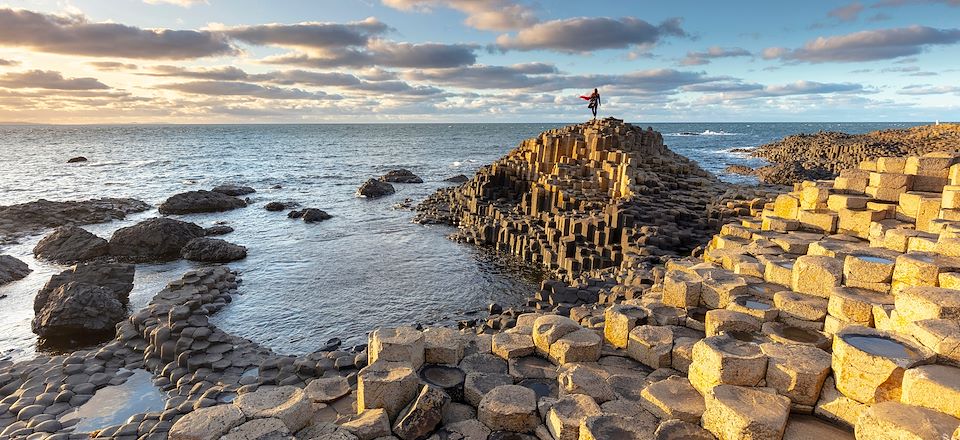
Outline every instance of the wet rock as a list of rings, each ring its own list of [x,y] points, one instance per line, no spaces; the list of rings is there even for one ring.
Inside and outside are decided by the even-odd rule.
[[[267,203],[264,207],[264,209],[271,212],[275,212],[282,211],[286,209],[293,208],[298,206],[298,204],[293,202],[285,202],[274,201]]]
[[[244,200],[223,193],[200,190],[198,191],[191,191],[174,195],[169,198],[159,206],[159,212],[164,215],[168,215],[217,212],[221,212],[241,208],[248,205]]]
[[[169,433],[169,439],[174,440],[216,440],[245,421],[245,416],[235,405],[227,404],[196,410],[181,418],[174,424]]]
[[[754,175],[755,173],[754,169],[748,166],[736,164],[730,165],[724,168],[724,172],[730,174],[745,175],[749,176],[750,175]]]
[[[414,401],[400,413],[393,427],[393,433],[402,440],[417,440],[427,437],[438,426],[442,419],[444,406],[450,402],[450,397],[442,391],[430,385],[423,386],[420,393]]]
[[[88,160],[86,157],[82,156],[76,156],[78,157],[73,157],[67,160],[67,163],[78,163],[87,162]]]
[[[32,271],[27,264],[9,255],[0,255],[0,286],[26,277]]]
[[[129,227],[118,229],[112,236],[109,242],[110,254],[125,260],[136,262],[161,261],[168,261],[180,258],[183,247],[190,241],[205,235],[204,229],[195,224],[167,218],[152,218]]]
[[[246,258],[247,254],[247,250],[244,246],[236,245],[220,239],[203,237],[193,239],[186,243],[181,252],[181,256],[185,259],[193,261],[219,263],[223,263],[230,262]]]
[[[303,210],[302,209],[301,217],[304,222],[311,223],[323,221],[332,218],[332,216],[326,212],[322,210],[314,208],[308,208]]]
[[[106,255],[109,251],[108,241],[76,226],[65,226],[59,228],[39,241],[32,251],[37,258],[65,264],[94,259]]]
[[[257,192],[252,187],[239,185],[229,184],[223,184],[215,187],[210,191],[232,196],[238,196],[250,194]]]
[[[73,336],[82,336],[90,334],[103,334],[111,331],[128,316],[125,304],[120,301],[111,289],[95,285],[73,282],[69,282],[54,289],[47,297],[46,303],[37,314],[32,322],[32,331],[43,338],[51,338]]]
[[[205,228],[204,231],[206,236],[216,236],[225,235],[234,232],[234,228],[224,225],[216,225],[211,227]]]
[[[357,195],[369,198],[377,198],[396,193],[394,187],[388,183],[374,179],[368,179],[358,188]]]
[[[42,229],[52,228],[69,225],[79,225],[101,223],[124,218],[128,214],[142,212],[150,208],[149,204],[134,199],[103,198],[81,201],[72,201],[56,202],[41,199],[37,201],[15,205],[5,206],[0,206],[0,236],[5,235],[10,238]]]
[[[103,263],[90,262],[78,264],[54,276],[39,290],[34,299],[34,312],[39,314],[42,309],[48,306],[50,302],[49,298],[52,293],[61,286],[68,283],[84,284],[107,288],[110,292],[110,296],[117,299],[121,304],[126,305],[128,301],[128,296],[133,287],[133,283],[135,271],[135,266],[129,264]]]
[[[454,176],[444,179],[444,182],[457,183],[464,183],[468,181],[469,181],[469,179],[466,175],[460,174],[455,176]]]
[[[423,180],[407,169],[395,169],[397,170],[392,170],[380,177],[380,180],[384,182],[401,183],[423,183]]]

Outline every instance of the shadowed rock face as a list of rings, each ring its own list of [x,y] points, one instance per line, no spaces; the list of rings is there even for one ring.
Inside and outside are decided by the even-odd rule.
[[[357,195],[369,198],[376,198],[396,193],[394,187],[388,183],[374,179],[369,179],[361,185],[357,191]]]
[[[108,241],[77,226],[67,226],[58,228],[52,233],[40,240],[33,250],[34,255],[38,258],[61,263],[70,263],[94,259],[109,254]]]
[[[0,255],[0,285],[4,284],[24,278],[27,275],[32,271],[27,264],[9,255]]]
[[[83,338],[89,336],[112,333],[117,323],[125,319],[127,315],[128,296],[133,287],[134,266],[126,264],[101,264],[92,263],[78,265],[53,277],[36,295],[34,305],[36,315],[32,323],[32,328],[35,333],[44,338]]]
[[[169,198],[159,206],[159,212],[163,215],[220,212],[231,210],[248,206],[244,200],[219,192],[199,190],[200,191],[191,191],[174,195]]]
[[[193,261],[225,263],[242,259],[246,257],[247,251],[245,247],[230,243],[220,239],[202,237],[191,240],[183,247],[181,256],[186,259]]]
[[[112,236],[109,243],[111,255],[134,262],[159,261],[168,261],[180,258],[183,247],[191,240],[205,235],[205,229],[195,224],[167,218],[154,218],[139,223],[133,226],[119,229]]]
[[[406,169],[399,169],[395,170],[392,170],[380,177],[380,180],[385,182],[402,183],[423,183],[423,180],[412,172]]]
[[[65,284],[72,282],[82,284],[88,284],[103,287],[111,291],[116,298],[123,304],[127,304],[128,293],[132,290],[135,270],[135,266],[131,264],[101,263],[81,263],[54,276],[40,289],[34,299],[34,310],[37,314],[46,306],[53,291]]]

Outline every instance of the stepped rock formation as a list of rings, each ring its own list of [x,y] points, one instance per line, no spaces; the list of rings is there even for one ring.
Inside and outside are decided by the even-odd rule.
[[[619,266],[666,255],[686,254],[709,238],[711,231],[707,210],[713,199],[724,191],[725,185],[691,161],[670,151],[664,144],[661,134],[608,118],[603,120],[546,131],[536,138],[526,140],[500,160],[480,170],[473,179],[458,187],[441,189],[419,206],[416,222],[456,224],[460,229],[454,238],[474,243],[491,245],[571,278],[585,272]]]
[[[857,168],[861,162],[884,157],[916,156],[935,151],[960,151],[960,124],[939,124],[900,129],[879,130],[863,134],[849,134],[837,132],[822,132],[815,134],[800,134],[789,136],[779,141],[758,147],[751,155],[773,162],[770,166],[758,168],[756,173],[762,182],[781,184],[792,184],[805,180],[828,179],[837,175],[840,171]]]

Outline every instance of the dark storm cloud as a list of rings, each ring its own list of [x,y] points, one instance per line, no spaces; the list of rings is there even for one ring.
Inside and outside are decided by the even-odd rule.
[[[59,54],[146,59],[185,59],[232,54],[236,52],[226,36],[214,32],[189,30],[145,29],[114,23],[91,23],[83,15],[61,16],[7,8],[1,8],[0,13],[0,45],[24,47],[39,51]]]
[[[377,40],[369,43],[367,47],[360,49],[347,49],[331,50],[321,54],[293,53],[267,58],[264,62],[270,64],[281,64],[320,68],[355,67],[372,67],[429,68],[446,68],[470,65],[476,63],[476,56],[474,52],[477,47],[473,45],[459,44],[424,43],[417,44]]]
[[[729,48],[715,46],[701,52],[688,52],[686,56],[680,63],[682,65],[700,65],[709,64],[711,59],[735,57],[743,57],[752,56],[752,53],[745,49],[737,47]]]
[[[53,71],[33,70],[29,71],[8,73],[0,76],[0,87],[11,88],[33,88],[55,90],[102,90],[111,88],[96,79],[87,77],[83,78],[64,78],[61,73]]]
[[[838,36],[822,37],[809,41],[802,48],[792,49],[775,47],[764,49],[763,56],[767,59],[777,58],[788,61],[816,63],[833,62],[854,62],[890,59],[920,54],[929,46],[954,44],[960,41],[960,29],[939,29],[923,26],[909,26],[911,27],[864,31]]]
[[[252,83],[232,81],[195,81],[193,82],[168,84],[159,86],[159,88],[200,95],[217,96],[244,96],[268,99],[285,100],[303,100],[336,99],[337,95],[329,95],[323,92],[316,92],[299,89],[291,89],[272,86],[265,86]]]
[[[550,50],[569,53],[586,52],[602,49],[617,49],[638,45],[642,46],[655,44],[666,36],[687,36],[686,32],[681,28],[679,19],[672,19],[657,25],[653,25],[643,20],[632,17],[626,17],[617,19],[604,17],[580,17],[542,22],[522,30],[514,35],[502,35],[497,38],[495,47],[502,51],[513,50],[527,51],[534,50]]]
[[[374,18],[369,18],[363,21],[341,24],[312,22],[293,24],[270,24],[232,27],[224,28],[221,32],[237,40],[254,45],[269,45],[324,49],[366,45],[371,37],[382,34],[390,30],[387,25]]]

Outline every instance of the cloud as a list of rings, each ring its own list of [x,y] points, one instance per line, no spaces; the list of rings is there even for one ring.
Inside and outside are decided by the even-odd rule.
[[[551,64],[539,63],[531,63],[506,66],[473,65],[456,68],[411,71],[405,74],[405,78],[413,80],[426,81],[470,89],[510,89],[527,88],[548,83],[553,78],[541,75],[558,73],[556,67]]]
[[[0,87],[11,88],[33,88],[55,90],[101,90],[111,88],[94,78],[65,78],[61,73],[53,71],[33,70],[28,71],[8,73],[0,76]]]
[[[925,95],[960,94],[960,87],[943,85],[939,86],[921,85],[907,85],[896,93],[903,95],[912,95],[916,96]]]
[[[466,14],[465,25],[481,30],[506,31],[524,28],[535,24],[538,20],[532,10],[528,7],[511,0],[383,0],[384,5],[400,10],[411,11],[430,12],[431,8],[442,7],[453,9]]]
[[[166,84],[158,87],[190,94],[217,96],[243,96],[279,100],[310,100],[338,98],[338,95],[329,95],[323,92],[308,91],[300,89],[292,89],[261,85],[245,82],[223,81],[194,81],[194,82]]]
[[[236,50],[224,35],[206,31],[155,29],[145,29],[114,23],[91,23],[86,17],[79,15],[64,16],[4,8],[0,10],[0,45],[24,47],[38,51],[60,54],[145,59],[184,59],[235,54]]]
[[[139,67],[135,64],[124,63],[118,62],[108,62],[89,62],[86,64],[93,66],[98,70],[105,71],[137,70]]]
[[[192,70],[178,66],[162,65],[152,67],[150,72],[142,73],[140,75],[163,77],[180,77],[198,79],[222,81],[242,80],[247,79],[248,75],[242,69],[232,66],[213,68],[200,68]]]
[[[360,49],[344,49],[330,50],[318,53],[291,53],[267,58],[262,61],[268,64],[278,64],[297,65],[317,68],[366,67],[437,68],[447,68],[474,64],[476,60],[475,50],[477,46],[462,44],[423,43],[407,43],[376,40],[370,42],[367,47]]]
[[[683,87],[684,91],[707,93],[721,93],[715,98],[719,100],[735,100],[759,98],[765,98],[806,95],[860,93],[865,92],[863,85],[854,83],[824,83],[803,80],[780,85],[764,85],[752,83],[743,83],[738,81],[720,82],[687,86]]]
[[[693,65],[700,65],[709,64],[711,59],[731,57],[737,57],[752,56],[751,52],[739,47],[728,48],[724,48],[717,46],[713,46],[702,52],[688,52],[685,58],[679,64],[688,66]]]
[[[21,62],[16,60],[0,59],[0,66],[16,66],[20,64]]]
[[[156,4],[167,4],[179,6],[184,7],[190,7],[194,5],[201,4],[208,4],[207,0],[144,0],[144,3],[158,5]]]
[[[856,20],[861,12],[866,8],[859,2],[855,2],[850,4],[836,8],[828,12],[828,16],[836,19],[842,22],[848,22]]]
[[[854,62],[890,59],[919,54],[928,46],[953,44],[960,41],[960,29],[938,29],[916,25],[911,27],[863,31],[845,35],[817,38],[806,43],[802,48],[794,49],[775,47],[765,49],[762,56],[766,59],[778,58],[789,61],[816,63],[833,62]]]
[[[496,47],[502,51],[513,50],[525,51],[538,50],[550,50],[569,53],[580,53],[603,49],[616,49],[634,46],[644,46],[656,44],[661,38],[668,36],[687,36],[686,32],[681,28],[679,19],[672,19],[655,26],[643,20],[632,17],[626,17],[617,19],[604,17],[580,17],[542,22],[520,31],[515,35],[501,34],[496,40]]]
[[[883,0],[872,6],[873,8],[894,7],[922,4],[941,4],[954,7],[960,6],[960,0]]]
[[[346,23],[309,22],[293,24],[269,24],[246,26],[227,27],[220,25],[216,25],[211,28],[242,42],[255,45],[271,45],[309,49],[324,49],[366,45],[371,37],[383,34],[391,29],[386,25],[372,16],[362,21]]]

